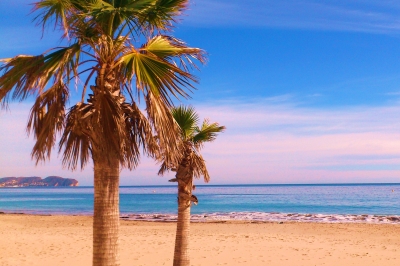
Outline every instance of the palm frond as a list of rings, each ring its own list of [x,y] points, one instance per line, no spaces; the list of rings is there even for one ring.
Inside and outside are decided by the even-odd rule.
[[[67,17],[68,29],[68,35],[72,38],[78,39],[80,43],[91,43],[95,41],[104,34],[104,29],[99,23],[99,22],[92,18],[87,16],[87,11],[84,9],[89,7],[86,6],[81,8],[85,10],[76,14]]]
[[[223,132],[226,128],[225,126],[221,126],[217,123],[210,123],[208,119],[204,119],[202,126],[195,129],[196,133],[193,137],[192,141],[196,147],[197,148],[201,148],[204,142],[210,142],[214,141],[217,135],[217,133],[219,133]]]
[[[34,6],[33,11],[39,14],[34,19],[38,25],[42,25],[42,31],[49,23],[54,23],[54,27],[61,27],[64,31],[64,37],[82,39],[82,37],[91,37],[98,36],[105,31],[102,26],[108,23],[109,18],[103,18],[99,20],[94,19],[93,14],[89,14],[93,9],[100,8],[100,10],[103,6],[110,5],[107,1],[97,0],[44,0],[37,2]]]
[[[120,54],[124,52],[126,48],[124,42],[122,38],[114,39],[109,36],[105,35],[102,35],[94,41],[92,41],[90,45],[91,45],[95,55],[96,60],[99,62],[103,62],[102,65],[105,66],[110,63],[114,64],[114,62],[119,55]]]
[[[158,97],[151,92],[145,97],[146,103],[146,111],[151,125],[155,131],[158,144],[163,150],[162,158],[159,159],[162,160],[168,165],[176,165],[181,155],[180,149],[182,142],[180,135],[179,127],[175,121],[169,109],[165,104],[160,97]]]
[[[201,155],[194,152],[193,154],[192,152],[192,157],[191,159],[192,163],[191,168],[192,166],[193,176],[196,178],[200,178],[202,175],[203,177],[205,182],[208,183],[210,179],[210,178],[206,165],[205,161]]]
[[[183,11],[187,9],[188,0],[156,0],[152,1],[144,0],[140,0],[137,2],[150,2],[151,4],[140,10],[141,11],[137,14],[139,21],[140,25],[151,31],[158,30],[169,30],[173,26],[172,22],[176,22],[175,18],[179,16]]]
[[[77,72],[79,57],[80,45],[76,43],[71,46],[59,49],[46,55],[30,56],[20,55],[10,59],[4,60],[5,64],[0,67],[0,72],[4,73],[0,78],[0,100],[3,104],[3,106],[7,104],[11,95],[11,100],[23,100],[30,95],[43,92],[48,84],[51,78],[54,78],[54,83],[59,83],[64,80],[64,84],[68,84],[72,76],[78,76]]]
[[[109,36],[113,36],[118,29],[127,25],[131,32],[135,32],[150,33],[150,32],[166,30],[170,29],[176,17],[180,15],[182,11],[186,9],[188,1],[186,0],[126,0],[104,1],[98,0],[88,5],[89,13],[103,29]]]
[[[192,82],[197,82],[196,78],[185,70],[180,68],[175,64],[166,58],[159,57],[152,53],[147,51],[147,43],[141,49],[137,50],[132,47],[120,58],[121,70],[124,76],[129,80],[133,80],[134,76],[136,79],[136,86],[141,92],[152,91],[153,94],[161,97],[167,104],[171,105],[170,95],[177,97],[181,96],[186,98],[190,95],[181,87],[193,88]],[[184,56],[184,48],[181,55],[179,56]],[[166,53],[167,49],[163,51]]]
[[[39,86],[40,81],[37,76],[39,70],[43,64],[44,55],[36,56],[20,55],[10,59],[3,59],[4,65],[0,67],[0,72],[4,73],[0,78],[0,100],[2,103],[2,107],[5,107],[10,99],[14,100],[18,99],[23,100],[27,97],[36,93]],[[10,93],[13,89],[15,88],[11,96]]]
[[[122,10],[121,9],[114,6],[114,1],[102,1],[98,0],[100,1],[94,1],[88,5],[89,9],[88,15],[89,14],[95,20],[97,25],[102,28],[102,32],[108,35],[109,36],[113,36],[114,31],[116,30],[114,22],[114,19],[117,13],[118,13]],[[116,25],[118,29],[118,27],[120,25]]]
[[[72,0],[43,0],[35,3],[34,6],[33,11],[39,12],[35,19],[38,25],[41,24],[43,30],[50,21],[56,25],[63,27],[66,36],[68,35],[69,25],[67,21],[68,13],[70,13],[74,6]]]
[[[210,178],[205,162],[200,153],[200,149],[205,142],[209,142],[215,140],[217,134],[223,132],[226,128],[216,123],[209,123],[208,119],[205,119],[200,127],[196,125],[199,121],[199,117],[194,108],[190,106],[187,107],[183,106],[178,106],[180,107],[171,108],[171,112],[181,131],[180,137],[182,141],[180,142],[179,149],[178,160],[172,161],[162,161],[158,174],[161,175],[172,169],[177,169],[177,179],[179,179],[178,175],[183,176],[189,174],[196,178],[203,176],[205,182],[209,182]],[[162,149],[162,159],[168,155],[168,150]]]
[[[140,157],[140,147],[142,147],[144,153],[151,157],[158,158],[159,156],[159,149],[157,141],[152,132],[152,128],[147,119],[142,113],[135,103],[130,104],[124,103],[122,106],[124,111],[125,117],[125,131],[129,132],[127,136],[128,138],[125,145],[123,153],[126,159],[125,160],[127,163],[126,167],[129,169],[133,169],[138,165]]]
[[[43,90],[52,77],[56,80],[60,80],[64,79],[66,83],[70,83],[69,82],[73,76],[78,76],[78,69],[80,56],[81,46],[79,43],[75,43],[68,47],[62,48],[46,55],[43,59],[43,65],[38,69],[39,73],[35,74],[40,77],[39,81],[39,88]]]
[[[181,105],[182,106],[176,107],[171,109],[171,112],[175,120],[179,126],[182,133],[182,139],[184,140],[188,140],[192,138],[196,126],[200,119],[194,108],[190,106],[186,107]]]
[[[80,161],[81,169],[86,165],[90,157],[91,145],[93,137],[91,134],[92,130],[90,120],[90,116],[93,112],[93,105],[80,103],[70,108],[70,110],[67,115],[65,129],[59,143],[59,153],[63,150],[62,157],[62,162],[64,166],[72,170],[75,170],[79,161]]]
[[[121,151],[123,146],[126,145],[125,141],[127,138],[124,123],[124,113],[120,103],[120,98],[112,94],[109,90],[98,88],[94,91],[93,111],[91,125],[96,133],[96,141],[102,144],[95,146],[100,148],[104,151],[108,151],[106,155],[109,162],[116,158],[123,162]]]
[[[150,53],[160,58],[167,60],[171,62],[179,63],[179,66],[186,71],[191,67],[197,68],[196,63],[191,59],[195,59],[201,63],[205,63],[205,52],[199,48],[195,48],[189,47],[182,41],[177,39],[170,36],[162,35],[157,35],[147,42],[140,50],[147,53]]]
[[[55,84],[45,92],[37,97],[29,116],[27,128],[28,132],[33,132],[36,141],[31,154],[33,159],[34,157],[37,163],[41,160],[45,160],[46,158],[50,158],[51,150],[55,144],[57,132],[58,133],[62,132],[64,125],[66,103],[69,95],[69,89],[61,82]]]
[[[160,168],[158,172],[158,175],[163,175],[168,172],[173,168],[175,168],[175,165],[170,165],[166,163],[168,162],[162,161]]]

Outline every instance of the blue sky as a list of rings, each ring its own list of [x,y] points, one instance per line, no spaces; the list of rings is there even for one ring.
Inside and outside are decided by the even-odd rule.
[[[195,73],[201,79],[191,101],[182,101],[194,105],[202,116],[227,126],[227,131],[203,150],[208,164],[213,184],[232,183],[322,183],[345,182],[400,182],[400,4],[396,1],[334,1],[254,0],[248,1],[202,0],[193,1],[172,34],[193,46],[205,49],[208,54],[208,63]],[[12,104],[10,113],[0,112],[0,176],[59,175],[78,179],[83,184],[92,184],[91,166],[82,171],[71,172],[62,168],[56,155],[47,163],[35,167],[29,155],[34,141],[26,136],[25,125],[30,104]],[[34,16],[30,12],[29,0],[0,1],[0,58],[11,57],[20,54],[37,54],[59,44],[59,33],[48,29],[42,40],[41,29],[31,22]],[[144,159],[142,164],[135,172],[122,171],[121,183],[126,185],[165,184],[166,177],[156,177],[157,167],[151,160]]]

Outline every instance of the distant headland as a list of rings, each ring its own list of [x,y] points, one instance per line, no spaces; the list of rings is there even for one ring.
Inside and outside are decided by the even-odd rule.
[[[64,178],[57,176],[49,176],[43,179],[35,176],[36,177],[8,177],[0,178],[0,187],[58,187],[56,186],[65,187],[74,187],[79,185],[78,181],[74,179]]]

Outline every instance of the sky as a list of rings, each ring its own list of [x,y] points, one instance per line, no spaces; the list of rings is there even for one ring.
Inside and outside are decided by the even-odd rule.
[[[208,62],[194,73],[200,80],[190,100],[181,100],[182,104],[192,104],[200,115],[227,127],[226,131],[218,136],[217,140],[204,146],[203,152],[211,177],[210,184],[270,184],[400,182],[400,2],[387,0],[373,1],[251,0],[193,0],[171,34],[185,41],[189,46],[202,48],[207,52]],[[42,176],[57,175],[78,180],[81,185],[93,185],[92,164],[83,169],[72,172],[62,168],[56,149],[49,161],[36,165],[29,156],[35,140],[25,132],[27,117],[32,104],[29,100],[21,103],[11,103],[9,111],[0,111],[0,176]],[[42,38],[41,28],[32,23],[31,0],[2,0],[0,4],[0,59],[22,54],[39,54],[52,47],[59,45],[60,32],[46,29]],[[121,185],[166,185],[173,174],[157,176],[158,164],[144,157],[139,167],[133,171],[121,170]],[[201,179],[196,184],[204,184]]]

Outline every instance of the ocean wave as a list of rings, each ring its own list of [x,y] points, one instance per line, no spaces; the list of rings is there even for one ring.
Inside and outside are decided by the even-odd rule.
[[[358,215],[354,214],[315,214],[293,213],[281,213],[273,212],[269,213],[261,212],[230,212],[228,213],[216,213],[194,214],[191,215],[191,221],[194,222],[233,221],[267,222],[309,222],[332,223],[361,223],[384,224],[400,224],[400,216],[396,215],[380,215],[362,214]],[[120,217],[125,220],[144,221],[149,221],[172,222],[177,220],[177,214],[127,214]]]

